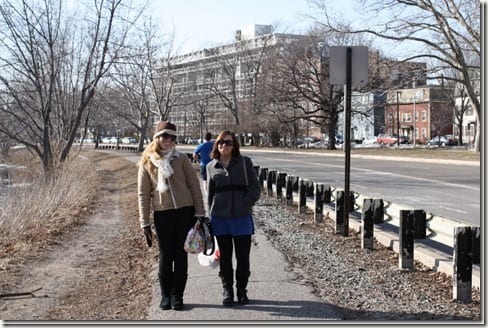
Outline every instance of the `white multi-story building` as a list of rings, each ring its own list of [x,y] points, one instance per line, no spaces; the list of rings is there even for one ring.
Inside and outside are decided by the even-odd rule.
[[[225,45],[200,50],[173,57],[161,64],[161,70],[172,82],[172,89],[173,105],[168,118],[178,126],[180,136],[184,138],[201,136],[207,131],[215,132],[233,126],[235,122],[251,103],[250,99],[253,94],[253,78],[256,78],[256,70],[263,70],[260,62],[265,48],[276,47],[303,37],[299,35],[272,33],[272,25],[252,25],[236,31],[235,42]],[[235,106],[235,113],[231,110]]]

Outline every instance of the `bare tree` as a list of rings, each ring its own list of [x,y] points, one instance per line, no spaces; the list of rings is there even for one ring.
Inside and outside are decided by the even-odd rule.
[[[235,126],[239,127],[241,123],[242,114],[245,109],[252,111],[256,111],[264,105],[258,101],[259,95],[260,77],[262,73],[262,64],[267,55],[267,51],[272,34],[262,35],[259,39],[260,44],[255,46],[255,39],[247,40],[243,40],[236,42],[228,48],[215,48],[211,51],[218,51],[221,53],[214,53],[216,60],[220,62],[218,69],[214,72],[213,79],[206,87],[218,98],[225,108],[227,108],[233,117]]]
[[[277,53],[276,66],[273,77],[269,81],[274,95],[275,109],[282,110],[284,105],[289,109],[281,113],[281,123],[291,123],[298,120],[305,120],[313,123],[328,132],[329,138],[328,149],[335,149],[335,136],[338,114],[343,109],[339,106],[344,90],[329,84],[328,71],[328,57],[326,53],[327,46],[324,42],[324,37],[317,33],[311,33],[309,37],[281,47]]]
[[[110,75],[112,83],[108,88],[105,100],[106,107],[137,131],[139,137],[138,150],[142,152],[144,145],[144,141],[149,132],[154,114],[160,116],[160,118],[165,119],[167,115],[159,110],[163,106],[157,97],[160,95],[157,82],[161,79],[155,72],[158,59],[162,51],[162,42],[157,33],[158,29],[154,23],[152,17],[146,17],[143,21],[142,25],[132,37],[130,43],[130,47],[126,47],[122,55],[119,63],[111,70]],[[167,90],[163,89],[163,93]]]
[[[367,28],[354,27],[343,20],[339,22],[334,21],[331,14],[327,9],[326,2],[315,2],[324,13],[324,17],[318,19],[317,23],[324,25],[333,30],[356,34],[364,34],[399,43],[408,42],[415,44],[416,53],[409,54],[402,60],[409,61],[423,59],[430,60],[432,69],[430,79],[447,78],[444,71],[453,69],[460,74],[448,77],[463,85],[478,118],[474,150],[480,152],[481,110],[479,95],[480,58],[480,12],[481,3],[477,0],[458,1],[454,0],[391,0],[387,1],[369,0],[359,0],[358,5],[364,17],[374,17]]]
[[[15,1],[5,0],[0,7],[0,50],[2,54],[0,61],[2,69],[0,77],[0,110],[5,118],[0,124],[0,131],[35,152],[41,160],[46,178],[51,176],[57,163],[61,163],[67,158],[79,128],[101,80],[118,58],[132,23],[138,16],[132,16],[132,8],[125,7],[120,0],[112,0],[93,2],[82,15],[80,7],[70,17],[62,2],[50,1]]]

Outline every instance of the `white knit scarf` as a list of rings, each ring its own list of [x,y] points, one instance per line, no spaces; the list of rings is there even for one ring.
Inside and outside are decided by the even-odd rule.
[[[150,158],[151,162],[158,168],[157,185],[156,189],[159,193],[163,193],[168,190],[167,180],[174,172],[174,171],[170,164],[171,159],[173,154],[173,149],[167,153],[163,154],[162,158],[158,159],[151,155]]]

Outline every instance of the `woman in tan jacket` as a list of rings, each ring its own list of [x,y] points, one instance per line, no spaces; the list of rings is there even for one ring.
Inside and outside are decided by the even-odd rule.
[[[152,141],[143,153],[138,164],[138,196],[140,225],[144,232],[148,245],[152,246],[152,234],[150,220],[151,207],[153,211],[154,223],[159,245],[159,276],[162,298],[160,306],[163,310],[173,309],[180,311],[183,307],[183,294],[185,289],[188,273],[188,258],[183,246],[187,233],[195,223],[197,217],[204,216],[205,212],[199,179],[187,155],[179,152],[175,149],[176,131],[176,125],[166,121],[160,121],[158,125]]]

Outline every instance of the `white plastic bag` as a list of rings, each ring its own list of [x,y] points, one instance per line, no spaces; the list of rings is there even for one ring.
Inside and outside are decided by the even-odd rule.
[[[220,251],[217,244],[216,240],[214,240],[215,244],[215,250],[213,254],[209,256],[202,253],[201,251],[197,256],[199,264],[203,266],[208,266],[214,269],[218,267],[219,265],[220,255]]]

